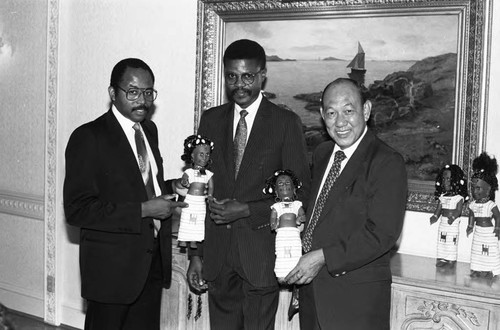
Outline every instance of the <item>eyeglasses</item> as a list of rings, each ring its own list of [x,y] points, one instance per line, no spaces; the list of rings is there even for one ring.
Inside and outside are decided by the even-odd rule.
[[[240,77],[242,82],[246,85],[250,85],[251,84],[255,81],[255,77],[261,72],[264,70],[259,70],[258,72],[254,73],[244,73],[240,75],[236,74],[232,72],[225,73],[225,79],[227,83],[232,85],[236,84]]]
[[[148,101],[154,101],[157,97],[157,92],[155,89],[151,88],[131,88],[127,90],[124,89],[119,86],[115,86],[126,93],[126,100],[132,101],[137,100],[142,95],[143,95],[145,100]]]

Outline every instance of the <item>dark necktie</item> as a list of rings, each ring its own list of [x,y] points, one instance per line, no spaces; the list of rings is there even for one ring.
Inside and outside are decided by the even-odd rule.
[[[248,113],[249,112],[245,110],[240,110],[240,118],[237,127],[233,143],[234,152],[235,174],[235,178],[237,177],[243,156],[247,140],[247,126],[245,118]]]
[[[340,172],[341,163],[346,157],[343,151],[340,150],[335,153],[334,161],[332,165],[322,188],[318,198],[310,221],[307,227],[302,241],[303,245],[303,249],[305,253],[309,252],[311,250],[312,242],[312,235],[321,213],[329,194],[330,190],[337,178]]]
[[[135,131],[135,140],[139,163],[139,167],[143,180],[146,190],[148,200],[154,198],[155,196],[151,167],[144,138],[139,123],[134,123],[133,128]],[[159,229],[160,225],[160,221],[155,219],[154,221],[155,225],[155,235]]]

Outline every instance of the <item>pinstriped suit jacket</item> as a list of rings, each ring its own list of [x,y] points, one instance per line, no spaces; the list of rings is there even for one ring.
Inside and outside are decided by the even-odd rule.
[[[258,110],[248,140],[237,180],[234,177],[233,133],[234,103],[228,103],[205,111],[202,116],[198,132],[214,141],[215,147],[211,157],[212,161],[211,169],[214,173],[214,197],[218,199],[232,198],[249,204],[251,216],[232,223],[232,228],[228,229],[225,225],[216,225],[208,216],[206,224],[206,236],[199,253],[203,253],[204,265],[204,278],[212,282],[218,275],[229,248],[229,241],[231,230],[235,231],[240,259],[249,281],[256,286],[266,286],[275,285],[274,265],[275,257],[274,253],[275,235],[269,228],[270,206],[275,201],[262,193],[265,181],[275,170],[285,168],[291,169],[303,182],[302,194],[298,198],[304,201],[308,194],[310,174],[302,128],[301,120],[294,112],[278,107],[264,97]]]

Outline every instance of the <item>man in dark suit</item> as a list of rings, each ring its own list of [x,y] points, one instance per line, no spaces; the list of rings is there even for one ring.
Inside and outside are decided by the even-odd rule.
[[[302,285],[299,297],[301,329],[339,329],[362,330],[389,329],[391,284],[390,252],[401,232],[405,211],[407,192],[407,178],[403,157],[376,137],[366,125],[371,111],[371,102],[364,99],[361,90],[355,81],[341,77],[329,84],[323,92],[321,112],[328,132],[333,139],[318,146],[313,157],[313,176],[311,196],[303,238],[304,254],[297,265],[285,279],[288,283]]]
[[[66,175],[64,185],[64,205],[66,217],[69,224],[80,227],[80,261],[82,288],[82,295],[87,301],[85,329],[107,330],[120,329],[159,329],[161,289],[170,285],[171,271],[171,222],[169,218],[174,208],[185,204],[172,201],[165,193],[173,193],[173,185],[164,183],[162,159],[158,147],[158,137],[156,125],[146,118],[158,93],[154,89],[154,76],[149,66],[141,60],[130,58],[121,61],[114,66],[108,91],[112,102],[111,109],[95,120],[78,127],[71,136],[66,149]]]
[[[300,118],[294,112],[280,108],[263,97],[261,90],[267,74],[265,52],[258,43],[248,40],[238,40],[227,47],[224,56],[224,72],[226,89],[230,102],[208,110],[202,115],[198,132],[212,140],[216,144],[211,157],[213,162],[211,166],[214,173],[214,201],[209,203],[210,214],[207,220],[205,241],[198,249],[190,251],[191,260],[188,272],[189,283],[196,292],[208,287],[204,281],[208,282],[211,329],[273,329],[279,296],[279,287],[274,273],[275,249],[275,237],[269,226],[271,206],[274,201],[262,192],[266,179],[278,169],[292,169],[302,181],[307,192],[310,174]],[[240,142],[242,130],[247,133],[242,136],[248,143]]]

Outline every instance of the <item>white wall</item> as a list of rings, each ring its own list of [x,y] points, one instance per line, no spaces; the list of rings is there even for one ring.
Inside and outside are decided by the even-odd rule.
[[[59,4],[59,57],[58,66],[56,219],[57,245],[57,321],[76,327],[82,327],[83,319],[78,260],[78,231],[65,225],[62,207],[62,184],[64,177],[64,149],[70,134],[78,126],[95,118],[107,110],[109,75],[114,64],[124,57],[141,57],[151,66],[157,78],[156,87],[159,92],[154,119],[160,130],[160,148],[163,155],[166,177],[179,176],[183,164],[180,158],[184,138],[193,132],[195,80],[197,0],[103,0],[99,1],[61,0]],[[44,185],[43,161],[44,155],[44,134],[46,42],[47,29],[45,25],[49,0],[0,1],[0,38],[14,33],[17,37],[14,56],[7,57],[0,53],[0,101],[4,121],[0,122],[1,154],[10,156],[11,162],[0,161],[0,172],[10,174],[0,176],[0,194],[8,188],[16,191],[8,197],[19,196],[24,201],[31,197],[36,208],[43,199]],[[43,317],[44,264],[43,259],[43,220],[36,211],[33,217],[0,213],[0,300],[12,308]],[[500,63],[496,59],[500,58],[500,7],[498,3],[493,12],[494,24],[492,31],[490,94],[484,101],[487,106],[486,150],[500,159],[499,133],[495,128],[500,122]],[[399,252],[434,257],[436,250],[437,224],[430,226],[428,213],[407,212]],[[459,260],[468,262],[470,242],[463,234],[460,240]],[[23,143],[23,149],[13,149],[3,142],[13,140],[4,130],[15,133],[16,140]],[[463,218],[461,233],[465,232],[466,219]],[[22,19],[13,20],[13,13],[18,13]],[[23,90],[12,89],[13,86],[22,86]]]
[[[180,177],[182,164],[181,158],[184,138],[193,133],[197,5],[197,1],[159,0],[136,1],[132,0],[112,0],[90,1],[66,0],[60,2],[60,14],[58,136],[59,155],[58,168],[61,188],[64,175],[64,148],[71,133],[76,127],[101,115],[109,108],[108,86],[112,68],[119,60],[129,57],[140,57],[152,68],[156,78],[155,87],[159,92],[153,119],[158,126],[160,137],[160,150],[164,159],[165,177]],[[60,322],[78,327],[84,323],[81,306],[78,258],[78,235],[76,229],[65,226],[64,219],[59,219],[58,250],[63,252],[58,266],[62,268],[61,311]]]
[[[2,119],[0,123],[0,274],[0,302],[8,301],[10,307],[38,314],[43,313],[44,236],[43,207],[44,182],[45,90],[46,29],[47,1],[18,0],[20,1],[0,1],[0,108]]]

